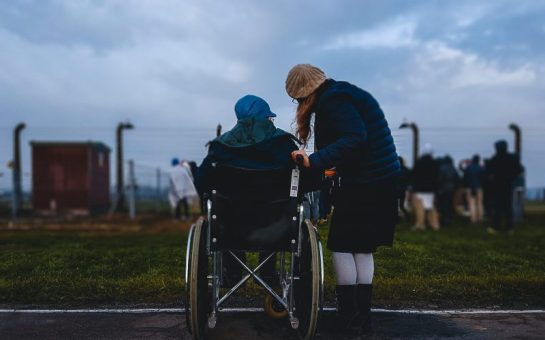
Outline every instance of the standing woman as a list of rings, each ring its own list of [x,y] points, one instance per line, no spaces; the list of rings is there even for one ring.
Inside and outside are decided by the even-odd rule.
[[[290,70],[285,83],[287,94],[298,102],[296,117],[296,134],[306,144],[311,137],[311,118],[314,113],[314,135],[317,151],[309,156],[302,150],[292,152],[292,158],[302,154],[305,166],[320,172],[335,166],[340,178],[340,186],[335,198],[327,246],[333,253],[333,264],[337,282],[336,289],[338,319],[336,324],[347,332],[362,331],[367,332],[371,330],[370,309],[374,269],[373,254],[379,246],[392,246],[394,229],[398,216],[398,209],[396,181],[400,166],[390,129],[378,102],[367,92],[347,82],[327,79],[323,71],[309,64],[298,64]]]

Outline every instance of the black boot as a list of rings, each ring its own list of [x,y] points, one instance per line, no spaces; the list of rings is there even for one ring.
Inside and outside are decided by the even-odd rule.
[[[371,314],[370,309],[371,309],[372,289],[372,284],[357,284],[357,306],[359,314],[360,328],[363,333],[370,333],[372,330],[371,318]]]
[[[359,315],[356,303],[356,297],[357,285],[337,285],[336,288],[337,310],[337,315],[334,329],[343,333],[352,335],[353,334],[358,334],[360,328],[358,323]]]

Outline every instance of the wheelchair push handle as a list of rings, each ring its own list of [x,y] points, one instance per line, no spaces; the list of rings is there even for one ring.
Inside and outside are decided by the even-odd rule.
[[[304,157],[301,155],[297,155],[295,159],[295,163],[300,167],[303,167],[304,165]]]

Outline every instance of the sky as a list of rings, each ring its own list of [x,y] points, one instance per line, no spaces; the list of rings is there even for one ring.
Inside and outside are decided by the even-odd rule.
[[[233,108],[237,99],[248,93],[263,97],[278,115],[275,125],[292,132],[295,106],[284,91],[285,76],[292,66],[299,63],[319,65],[330,78],[348,81],[370,92],[379,102],[393,131],[398,152],[410,160],[411,136],[409,131],[397,129],[404,120],[416,122],[421,127],[421,142],[433,144],[436,156],[450,154],[458,161],[477,153],[490,158],[495,140],[506,139],[512,148],[513,135],[507,126],[515,121],[523,130],[523,160],[527,169],[528,186],[545,186],[545,121],[545,0],[516,1],[403,1],[285,1],[127,0],[95,1],[0,0],[0,189],[10,188],[10,174],[6,164],[11,159],[13,126],[24,121],[28,126],[23,132],[23,167],[25,186],[30,184],[30,140],[99,140],[114,148],[114,127],[121,121],[131,121],[136,128],[125,133],[126,159],[134,159],[140,169],[167,168],[172,156],[199,161],[206,155],[205,142],[214,137],[216,124],[221,123],[225,131],[236,123]]]

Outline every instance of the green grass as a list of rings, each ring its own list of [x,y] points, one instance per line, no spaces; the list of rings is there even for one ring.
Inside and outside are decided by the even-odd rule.
[[[174,305],[183,300],[183,279],[186,233],[172,231],[158,234],[138,233],[9,232],[0,232],[0,304],[6,306],[37,305],[46,306],[68,306],[130,304]],[[483,226],[472,226],[460,220],[455,226],[438,231],[412,232],[407,224],[398,226],[394,248],[381,248],[375,255],[376,266],[374,292],[376,306],[411,307],[485,307],[496,306],[521,308],[545,306],[545,213],[533,213],[512,237],[506,234],[486,235]],[[326,285],[327,299],[331,301],[335,283],[327,252],[326,257]],[[325,246],[327,229],[321,227],[320,231]],[[248,289],[249,294],[255,293],[255,289]]]

